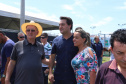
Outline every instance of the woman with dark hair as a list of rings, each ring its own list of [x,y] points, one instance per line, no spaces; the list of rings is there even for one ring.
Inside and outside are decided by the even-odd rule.
[[[87,40],[90,40],[89,37],[86,32],[82,29],[77,29],[76,31],[75,29],[73,41],[74,42],[74,46],[76,46],[80,49],[79,50],[75,57],[72,59],[71,64],[74,70],[76,76],[77,84],[95,84],[95,81],[97,69],[97,58],[95,53],[93,49],[87,46],[88,43],[86,42],[91,42]]]

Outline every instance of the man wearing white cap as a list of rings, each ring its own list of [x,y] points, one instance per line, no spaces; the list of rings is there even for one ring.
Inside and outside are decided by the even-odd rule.
[[[42,44],[36,41],[36,37],[39,37],[42,33],[42,28],[39,24],[34,22],[29,22],[31,23],[24,23],[21,27],[23,32],[25,33],[27,37],[28,38],[23,41],[20,41],[16,43],[14,47],[12,52],[10,61],[8,65],[5,81],[5,84],[10,84],[10,78],[13,70],[16,65],[16,72],[15,83],[13,84],[44,84],[42,70],[41,66],[41,62],[47,64],[49,64],[49,59],[48,61],[45,57],[44,50],[44,48]]]

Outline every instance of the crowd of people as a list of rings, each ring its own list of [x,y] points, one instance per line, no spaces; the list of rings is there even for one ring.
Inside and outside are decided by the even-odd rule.
[[[71,18],[69,17],[65,17],[61,16],[60,19],[59,26],[59,30],[62,35],[57,37],[52,41],[52,45],[49,44],[48,39],[48,34],[46,33],[42,33],[42,26],[39,24],[32,21],[31,22],[22,24],[21,28],[23,32],[19,32],[17,36],[18,36],[19,41],[15,43],[9,38],[8,38],[4,32],[0,31],[0,44],[4,43],[4,45],[1,50],[2,61],[1,76],[1,84],[48,84],[48,80],[53,84],[126,84],[126,33],[126,29],[119,29],[113,32],[111,36],[110,42],[111,46],[109,49],[112,53],[114,57],[111,61],[102,64],[103,51],[103,47],[101,43],[99,42],[99,38],[97,35],[94,39],[96,43],[91,43],[90,38],[90,34],[83,29],[82,27],[78,27],[76,28],[74,33],[70,33],[73,27],[73,22]],[[39,42],[35,39],[40,36],[40,42]]]

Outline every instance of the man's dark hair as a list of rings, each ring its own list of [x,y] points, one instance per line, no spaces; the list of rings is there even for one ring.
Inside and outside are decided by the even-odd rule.
[[[42,33],[41,37],[43,37],[47,38],[48,36],[48,34],[46,33]]]
[[[117,30],[111,35],[110,42],[112,49],[114,46],[114,41],[117,41],[121,43],[126,44],[126,29],[119,29]]]
[[[73,22],[71,18],[70,17],[66,17],[62,16],[61,15],[60,20],[65,19],[68,25],[71,25],[71,28],[70,28],[72,31],[73,23]]]
[[[0,33],[1,33],[5,36],[7,35],[2,31],[0,31]]]

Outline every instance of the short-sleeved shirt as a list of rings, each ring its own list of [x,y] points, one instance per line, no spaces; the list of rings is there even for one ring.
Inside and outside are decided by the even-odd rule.
[[[74,80],[76,81],[73,69],[71,65],[71,61],[73,57],[77,54],[78,50],[78,48],[76,47],[74,47],[73,40],[73,35],[69,38],[68,39],[64,39],[62,35],[57,37],[53,40],[52,46],[52,50],[51,54],[56,54],[56,62],[57,60],[56,67],[54,73],[54,78],[60,80]]]
[[[96,43],[92,43],[92,47],[96,53],[96,54],[98,58],[101,57],[103,48],[102,43],[98,43],[100,42]]]
[[[117,67],[117,63],[115,59],[114,60],[107,62],[101,65],[99,71],[98,71],[95,84],[126,84],[126,79],[122,74]]]
[[[41,60],[45,58],[44,53],[44,48],[42,44],[36,41],[34,45],[33,45],[29,43],[28,42],[26,38],[24,41],[20,41],[16,43],[13,49],[11,56],[11,60],[15,60],[16,62],[16,72],[15,83],[13,84],[44,84],[43,81],[43,77],[41,65]]]
[[[72,60],[71,63],[72,66],[76,75],[77,84],[89,84],[90,82],[90,72],[93,71],[97,72],[97,58],[95,53],[94,50],[89,47],[86,48],[75,56]],[[89,50],[90,48],[93,53],[93,56],[90,55]]]
[[[51,49],[52,49],[51,45],[47,42],[44,46],[45,58],[49,59],[49,57],[51,54]],[[42,63],[42,67],[48,67],[48,65]]]
[[[7,61],[7,57],[10,57],[11,55],[11,54],[13,47],[15,44],[10,38],[9,41],[8,39],[2,48],[1,51],[2,62],[1,73],[2,74],[3,74],[5,69],[5,66]]]

